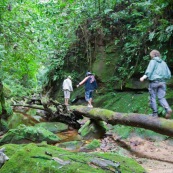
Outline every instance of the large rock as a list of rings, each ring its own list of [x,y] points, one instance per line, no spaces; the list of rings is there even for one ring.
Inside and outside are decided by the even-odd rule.
[[[30,126],[34,125],[39,122],[39,121],[32,116],[29,115],[24,113],[15,113],[15,111],[11,117],[10,117],[8,121],[8,125],[9,129],[13,129],[18,127],[20,124],[24,124]]]
[[[88,140],[89,139],[96,139],[94,138],[98,139],[104,135],[106,131],[104,124],[104,122],[100,121],[96,122],[96,121],[89,120],[79,129],[78,133],[79,131],[79,133],[83,138]]]
[[[49,173],[74,173],[72,172],[79,173],[103,173],[108,172],[106,173],[113,172],[132,173],[141,173],[146,172],[135,160],[125,157],[119,155],[115,153],[97,153],[99,152],[88,153],[72,152],[61,149],[55,146],[43,144],[34,144],[32,143],[27,145],[22,145],[8,144],[2,147],[6,147],[6,152],[10,159],[6,162],[0,170],[1,173]]]
[[[47,143],[56,143],[61,140],[58,136],[47,130],[41,127],[37,127],[29,126],[28,127],[24,125],[21,125],[17,127],[19,128],[14,129],[10,129],[0,140],[0,144],[13,143],[21,143],[38,142],[47,141]]]
[[[147,89],[148,87],[148,81],[147,80],[143,82],[140,82],[139,78],[132,78],[128,80],[127,81],[125,85],[126,88],[135,89]]]
[[[51,131],[53,133],[57,133],[63,131],[68,130],[68,125],[65,124],[60,122],[41,122],[43,123],[39,123],[34,126],[37,127],[42,127],[48,130],[49,131]]]
[[[106,48],[103,46],[98,47],[97,50],[96,55],[96,59],[93,64],[92,67],[92,72],[94,72],[103,83],[107,83],[108,79],[110,81],[111,78],[114,77],[114,73],[115,71],[116,65],[118,62],[119,55],[116,49],[114,44],[108,44]]]

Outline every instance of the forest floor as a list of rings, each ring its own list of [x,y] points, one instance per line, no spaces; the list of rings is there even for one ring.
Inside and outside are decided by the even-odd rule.
[[[141,138],[138,136],[134,135],[134,136],[127,139],[123,139],[113,134],[109,134],[111,135],[106,135],[101,141],[101,147],[96,150],[99,152],[115,152],[123,156],[128,156],[126,157],[132,158],[138,162],[146,171],[145,173],[173,173],[173,141],[171,140],[167,140],[163,141],[163,140],[158,141],[149,139],[145,139]],[[74,132],[72,129],[72,133],[74,136]],[[75,135],[77,134],[75,130]],[[3,137],[1,136],[0,136],[1,139]]]
[[[106,152],[107,151],[115,151],[122,155],[135,159],[146,171],[146,173],[173,173],[173,143],[171,140],[161,141],[154,141],[147,139],[143,139],[139,137],[132,137],[128,139],[122,139],[117,136],[111,135],[113,136],[108,136],[102,140],[101,150]]]

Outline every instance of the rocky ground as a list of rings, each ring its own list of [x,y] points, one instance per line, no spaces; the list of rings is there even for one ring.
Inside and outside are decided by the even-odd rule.
[[[103,138],[101,142],[101,147],[97,150],[100,151],[106,152],[110,151],[114,151],[120,154],[121,155],[133,158],[141,165],[144,167],[147,172],[145,173],[173,173],[173,141],[172,139],[168,139],[164,141],[163,140],[163,139],[154,140],[149,138],[147,139],[140,138],[140,137],[136,135],[131,135],[134,136],[127,139],[123,139],[116,135],[110,132]],[[84,122],[87,120],[83,120]]]
[[[146,173],[173,173],[173,141],[170,139],[164,141],[162,140],[158,141],[149,139],[143,139],[139,137],[134,135],[134,136],[127,139],[123,139],[113,134],[109,134],[104,137],[101,141],[101,147],[97,149],[97,151],[106,152],[115,152],[121,155],[129,157],[135,159],[146,171]],[[72,137],[77,135],[77,132],[72,130],[67,133],[68,137],[68,139],[71,135]],[[1,135],[0,138],[2,137]]]
[[[133,158],[146,169],[147,173],[173,173],[173,144],[171,140],[161,141],[155,141],[144,139],[139,138],[141,137],[133,137],[129,139],[122,139],[117,136],[111,135],[113,136],[108,136],[103,139],[102,141],[101,150],[106,152],[107,151],[114,151],[118,152],[123,155]]]

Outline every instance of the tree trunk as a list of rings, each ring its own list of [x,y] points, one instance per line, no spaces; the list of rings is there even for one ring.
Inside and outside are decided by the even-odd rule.
[[[1,79],[0,81],[0,103],[2,111],[1,110],[0,117],[0,131],[5,131],[6,129],[3,125],[1,120],[3,119],[7,119],[7,117],[8,117],[6,108],[5,104],[5,100],[3,90],[3,85]]]
[[[2,115],[4,119],[7,113],[5,105],[5,100],[3,90],[3,85],[1,81],[0,82],[0,102],[2,110],[2,114],[0,116],[0,120],[2,117]]]
[[[109,110],[97,108],[89,108],[85,106],[71,106],[70,108],[73,112],[74,114],[78,115],[82,115],[91,119],[104,121],[110,124],[114,125],[118,124],[136,127],[142,128],[146,129],[151,130],[158,133],[172,137],[173,137],[173,121],[162,118],[154,118],[150,116],[144,114],[130,113],[124,113],[114,112]]]

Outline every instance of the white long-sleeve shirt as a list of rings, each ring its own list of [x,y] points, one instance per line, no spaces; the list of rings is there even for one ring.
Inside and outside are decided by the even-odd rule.
[[[73,91],[72,82],[72,81],[68,78],[64,80],[63,83],[63,90],[67,90],[71,92]]]

